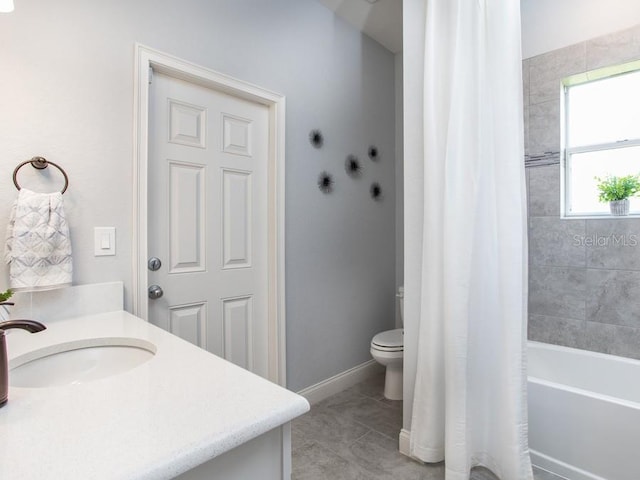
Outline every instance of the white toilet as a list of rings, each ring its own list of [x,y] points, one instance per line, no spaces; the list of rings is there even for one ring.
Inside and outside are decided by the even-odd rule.
[[[372,357],[379,363],[386,367],[386,372],[384,392],[384,396],[390,400],[402,400],[403,396],[403,382],[402,378],[403,368],[403,356],[404,352],[403,329],[397,329],[380,332],[372,338],[370,350]],[[397,296],[399,300],[401,322],[403,322],[403,306],[404,288],[400,286]]]

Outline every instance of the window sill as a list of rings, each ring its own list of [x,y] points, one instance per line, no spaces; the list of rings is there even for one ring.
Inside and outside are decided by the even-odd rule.
[[[562,214],[560,219],[575,220],[580,219],[584,219],[595,220],[593,219],[610,220],[640,219],[640,212],[631,214],[625,216],[621,215],[620,216],[608,214],[592,214],[570,215]]]

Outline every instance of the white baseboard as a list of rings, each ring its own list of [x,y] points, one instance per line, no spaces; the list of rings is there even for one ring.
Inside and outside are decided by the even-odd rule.
[[[316,384],[299,391],[298,394],[304,397],[313,405],[362,381],[384,371],[384,367],[373,359],[336,375]]]
[[[399,451],[406,456],[411,457],[410,452],[410,434],[411,436],[410,430],[402,429],[399,435]]]

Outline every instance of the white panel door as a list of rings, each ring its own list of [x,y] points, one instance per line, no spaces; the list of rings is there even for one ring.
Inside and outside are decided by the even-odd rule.
[[[267,107],[155,72],[150,90],[149,193],[149,256],[159,258],[162,264],[158,270],[149,272],[149,285],[159,285],[163,292],[162,297],[149,300],[149,320],[159,326],[209,351],[265,377],[268,373],[268,247],[267,228],[268,134],[269,120]]]

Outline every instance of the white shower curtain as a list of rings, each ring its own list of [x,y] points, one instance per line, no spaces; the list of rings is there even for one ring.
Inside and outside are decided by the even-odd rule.
[[[483,464],[503,480],[533,479],[527,441],[526,380],[524,353],[526,342],[527,264],[520,30],[520,0],[426,0],[424,99],[424,218],[409,219],[423,222],[421,292],[417,370],[411,427],[410,454],[426,462],[446,461],[446,480],[468,480],[471,467]]]

